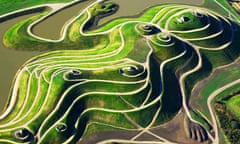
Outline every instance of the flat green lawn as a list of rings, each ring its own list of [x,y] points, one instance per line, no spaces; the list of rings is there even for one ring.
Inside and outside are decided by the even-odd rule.
[[[60,3],[69,2],[73,0],[0,0],[1,9],[0,10],[0,15],[10,12],[20,9],[29,7],[41,4],[48,3]]]
[[[229,16],[229,13],[231,13],[231,17],[236,20],[240,20],[240,18],[236,11],[228,4],[227,0],[217,0],[218,3],[217,4],[215,0],[204,0],[203,5],[203,7],[205,7],[209,9],[212,9],[217,12],[224,16]],[[225,9],[223,8],[224,6],[225,8]]]
[[[200,102],[203,107],[203,108],[207,108],[207,104],[206,102],[208,98],[209,95],[216,90],[221,87],[232,81],[233,81],[239,77],[239,66],[233,65],[233,66],[226,68],[228,69],[222,70],[212,78],[211,79],[208,83],[207,82],[201,90],[200,89],[201,100]],[[207,109],[203,110],[208,117],[209,115],[209,113]]]
[[[228,100],[227,100],[226,104],[229,109],[238,117],[240,117],[240,94],[234,96],[233,97]]]

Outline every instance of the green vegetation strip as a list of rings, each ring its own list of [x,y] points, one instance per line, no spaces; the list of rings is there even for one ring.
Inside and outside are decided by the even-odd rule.
[[[203,125],[209,132],[212,128],[204,117],[209,112],[199,109],[198,114],[185,106],[191,98],[189,94],[195,84],[210,74],[213,69],[232,62],[239,56],[240,51],[235,51],[236,42],[232,39],[238,39],[240,35],[228,36],[234,31],[230,26],[233,22],[227,23],[221,16],[209,11],[202,13],[202,17],[196,14],[192,7],[180,5],[169,5],[152,7],[139,17],[133,18],[119,18],[99,27],[95,23],[96,18],[107,15],[117,9],[117,4],[97,2],[68,23],[60,40],[52,41],[34,36],[28,29],[30,25],[49,13],[46,12],[18,23],[8,30],[4,37],[4,44],[9,48],[20,50],[51,50],[51,52],[33,58],[23,65],[16,78],[12,98],[16,98],[16,102],[8,104],[14,106],[6,117],[0,120],[0,142],[10,140],[18,143],[22,142],[45,143],[75,143],[79,140],[96,132],[106,130],[141,130],[155,137],[149,130],[154,127],[169,121],[178,113],[182,106],[190,120],[194,119]],[[231,70],[218,74],[211,82],[207,83],[201,92],[202,96],[201,102],[206,104],[209,95],[224,84],[228,83],[239,77]],[[227,105],[234,111],[238,111],[238,107],[233,107],[234,104],[239,102],[239,95],[236,100],[231,98]],[[184,81],[187,85],[182,92],[182,82],[178,81],[185,73],[189,73]],[[201,29],[208,24],[212,25],[218,23],[218,30],[214,31],[212,27]],[[225,42],[219,43],[219,38],[228,37]],[[226,74],[229,76],[223,81],[221,77]],[[229,27],[218,34],[222,27]],[[196,42],[197,33],[201,40]],[[159,136],[158,139],[168,142]],[[136,135],[136,139],[141,136]]]

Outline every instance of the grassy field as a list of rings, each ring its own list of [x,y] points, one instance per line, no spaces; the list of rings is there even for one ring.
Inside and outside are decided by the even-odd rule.
[[[0,142],[8,139],[16,141],[8,136],[24,126],[30,131],[31,135],[36,135],[38,139],[17,139],[16,142],[37,141],[41,143],[62,143],[66,141],[75,143],[82,138],[96,132],[114,130],[134,130],[154,127],[166,123],[174,117],[182,107],[182,103],[188,103],[191,98],[190,94],[195,84],[210,75],[215,68],[231,63],[239,56],[240,51],[236,47],[238,43],[239,34],[234,34],[239,32],[232,29],[231,25],[240,26],[235,23],[228,23],[221,16],[209,11],[197,13],[187,6],[170,5],[153,7],[138,17],[116,19],[102,26],[93,26],[97,18],[113,12],[117,6],[111,3],[99,3],[90,8],[72,22],[68,27],[62,41],[51,41],[44,39],[40,39],[29,34],[27,30],[31,23],[48,14],[48,11],[18,23],[9,29],[4,36],[4,44],[9,48],[19,50],[31,50],[52,51],[31,59],[25,63],[19,72],[14,91],[17,98],[14,108],[6,118],[0,121]],[[219,74],[206,84],[200,92],[201,96],[200,102],[205,108],[189,111],[193,118],[203,124],[209,132],[212,128],[203,116],[207,115],[209,117],[206,104],[209,95],[215,90],[239,77],[237,66]],[[238,111],[239,107],[234,106],[239,101],[239,96],[229,100],[228,105],[233,111]],[[185,72],[189,72],[184,82],[185,86],[183,93],[179,80]],[[186,102],[183,97],[186,93]],[[212,25],[217,26],[215,30]],[[233,32],[235,37],[231,37]]]
[[[234,65],[229,67],[228,68],[221,71],[218,71],[214,76],[210,78],[206,84],[202,87],[199,93],[200,97],[201,95],[201,99],[200,101],[201,105],[204,105],[203,109],[207,115],[208,117],[209,115],[209,113],[206,107],[207,107],[206,101],[207,101],[209,95],[216,90],[221,87],[225,85],[226,84],[230,83],[230,82],[235,80],[240,77],[239,73],[238,75],[239,67]],[[223,94],[221,94],[222,96],[223,97],[229,94],[226,93],[231,93],[230,90],[229,91]],[[219,95],[217,99],[220,99],[220,97]]]
[[[225,1],[219,0],[204,0],[203,6],[207,8],[212,9],[217,12],[224,16],[229,17],[227,16],[231,15],[230,17],[234,19],[239,21],[240,19],[240,18],[237,12],[229,5],[227,1],[223,0]]]

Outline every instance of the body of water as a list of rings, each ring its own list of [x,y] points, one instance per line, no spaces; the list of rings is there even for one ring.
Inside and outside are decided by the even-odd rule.
[[[0,114],[3,109],[7,101],[12,81],[18,69],[29,59],[41,53],[39,52],[34,52],[18,51],[5,48],[2,41],[3,39],[4,34],[7,30],[9,28],[18,22],[31,16],[35,15],[37,14],[31,14],[29,15],[21,16],[17,18],[12,19],[5,22],[0,23],[0,41],[1,39],[0,46],[0,66],[1,64],[0,73]]]

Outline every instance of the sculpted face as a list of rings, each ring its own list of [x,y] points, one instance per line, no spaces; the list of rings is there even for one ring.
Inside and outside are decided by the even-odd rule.
[[[36,57],[24,64],[17,74],[12,89],[11,97],[5,112],[0,118],[0,142],[11,143],[22,143],[26,142],[39,143],[75,143],[96,132],[126,130],[137,131],[141,133],[150,133],[151,128],[158,126],[169,121],[183,108],[188,121],[189,131],[193,129],[201,134],[195,136],[201,141],[208,140],[207,132],[199,121],[193,120],[190,113],[192,109],[187,106],[191,95],[182,88],[191,89],[196,79],[186,83],[183,81],[188,79],[188,75],[201,71],[202,55],[211,62],[210,54],[200,52],[200,49],[206,49],[220,50],[225,48],[233,49],[229,43],[234,32],[229,26],[232,22],[214,13],[198,8],[187,6],[166,5],[151,8],[138,18],[118,19],[103,26],[92,30],[88,22],[96,19],[97,11],[108,12],[117,8],[109,3],[95,3],[67,27],[68,31],[64,35],[64,40],[59,42],[52,42],[41,40],[36,37],[29,36],[26,30],[23,38],[20,33],[13,38],[19,37],[19,43],[23,40],[30,43],[34,41],[43,49],[50,45],[56,50]],[[230,35],[228,40],[220,41],[224,32]],[[206,41],[212,41],[211,45],[207,45]],[[82,41],[82,46],[76,48]],[[93,47],[88,43],[94,43]],[[27,47],[23,43],[23,49]],[[6,38],[5,44],[9,43]],[[29,26],[27,22],[24,26]],[[190,134],[192,138],[194,133]]]

